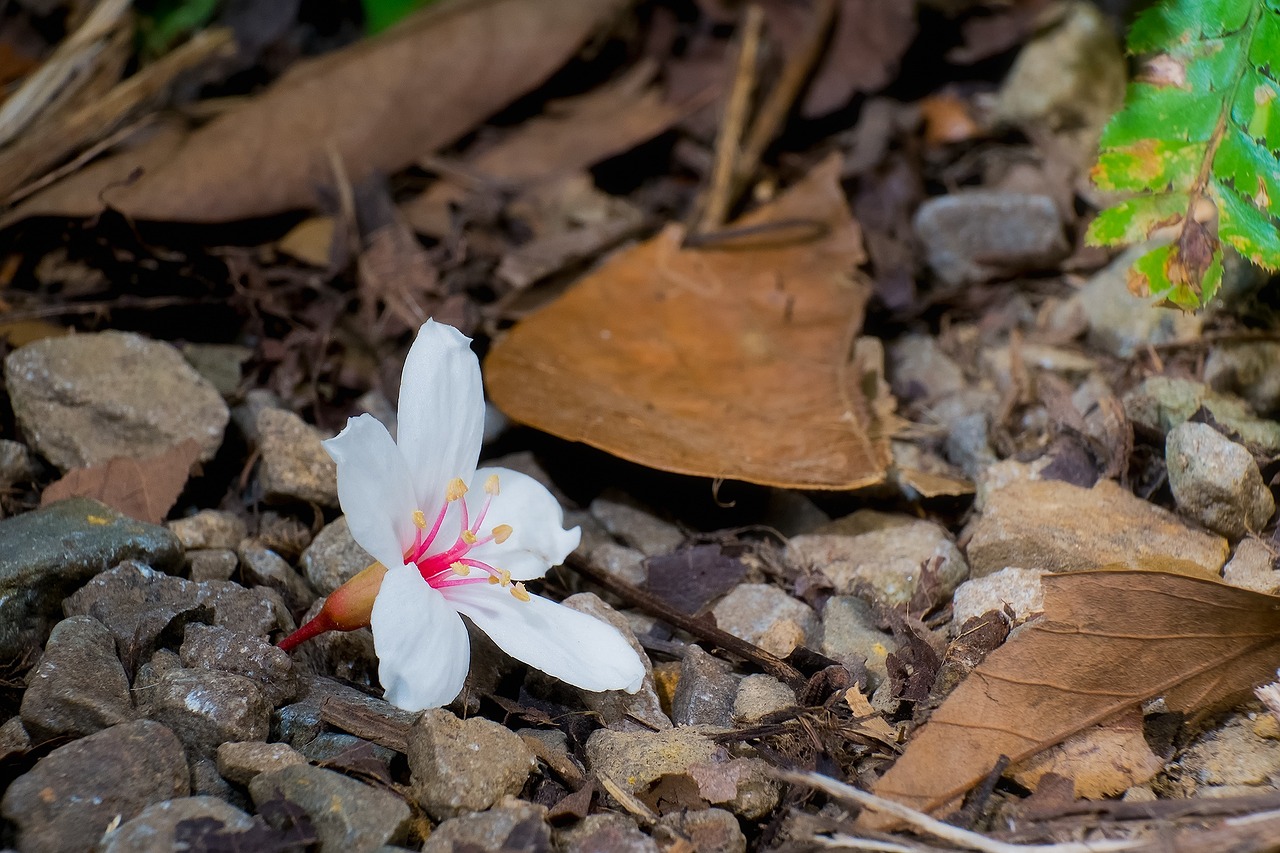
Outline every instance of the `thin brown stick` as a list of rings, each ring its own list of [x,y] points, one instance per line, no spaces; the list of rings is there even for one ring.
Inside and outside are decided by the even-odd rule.
[[[711,182],[697,231],[713,230],[724,223],[735,196],[733,187],[738,169],[739,147],[747,122],[752,94],[756,85],[756,75],[764,16],[762,7],[755,3],[747,7],[741,29],[742,36],[736,62],[733,84],[727,100],[724,115],[716,139]]]
[[[596,567],[575,553],[566,560],[565,565],[617,595],[629,603],[707,642],[754,663],[762,669],[796,689],[803,687],[808,682],[804,675],[785,661],[753,644],[672,607],[663,600]]]

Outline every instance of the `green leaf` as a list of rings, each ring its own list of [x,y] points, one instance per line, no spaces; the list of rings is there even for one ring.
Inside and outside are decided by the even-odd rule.
[[[1230,246],[1254,263],[1268,269],[1280,268],[1280,52],[1280,0],[1163,0],[1137,18],[1129,32],[1129,51],[1146,55],[1142,73],[1129,87],[1125,105],[1102,133],[1100,156],[1091,176],[1099,189],[1136,193],[1101,212],[1090,226],[1086,239],[1102,245],[1130,244],[1147,239],[1157,229],[1172,225],[1170,242],[1142,256],[1133,266],[1132,281],[1136,288],[1191,311],[1201,307],[1216,294],[1221,282],[1223,243]]]
[[[155,0],[151,2],[140,2],[136,4],[139,11],[138,32],[142,52],[145,57],[153,58],[163,55],[176,43],[202,28],[212,20],[219,7],[219,0]]]
[[[435,0],[361,0],[365,17],[365,32],[371,35],[383,31],[418,9],[430,4]]]

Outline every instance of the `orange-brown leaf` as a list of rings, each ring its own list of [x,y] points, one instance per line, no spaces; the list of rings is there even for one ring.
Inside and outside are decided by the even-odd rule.
[[[1161,696],[1172,710],[1205,712],[1246,694],[1254,685],[1273,678],[1280,661],[1280,597],[1245,590],[1208,579],[1160,572],[1100,571],[1045,576],[1045,615],[991,655],[945,700],[909,743],[903,755],[876,786],[875,793],[925,811],[939,809],[983,779],[1002,754],[1017,762],[1142,701]],[[883,825],[868,816],[868,825]]]
[[[99,465],[73,469],[45,489],[41,497],[41,506],[70,497],[81,496],[94,498],[126,515],[151,523],[158,523],[165,518],[185,486],[193,464],[200,458],[200,447],[194,439],[187,439],[172,448],[157,455],[141,459],[117,457]]]
[[[491,399],[510,417],[567,439],[583,442],[644,465],[679,473],[804,488],[854,488],[879,482],[888,462],[888,443],[866,401],[851,356],[869,288],[854,269],[864,258],[860,233],[847,208],[839,182],[839,161],[829,161],[797,186],[737,226],[785,226],[772,232],[764,228],[730,246],[682,247],[683,230],[673,225],[646,243],[617,254],[561,298],[519,325],[493,349],[485,365]]]

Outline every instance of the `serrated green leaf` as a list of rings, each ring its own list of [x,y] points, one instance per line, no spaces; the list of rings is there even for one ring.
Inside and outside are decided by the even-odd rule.
[[[1215,181],[1213,185],[1215,200],[1219,205],[1219,237],[1256,265],[1272,270],[1280,266],[1280,232],[1277,228],[1274,220],[1259,210],[1233,190]]]
[[[1236,127],[1228,128],[1219,147],[1214,164],[1214,173],[1219,179],[1228,183],[1241,195],[1249,198],[1255,206],[1266,211],[1271,217],[1280,216],[1280,161],[1267,150]]]
[[[1145,190],[1154,192],[1187,191],[1194,178],[1196,168],[1204,156],[1204,144],[1165,140],[1145,139],[1130,146],[1102,151],[1091,176],[1096,186],[1106,191],[1138,191]]]
[[[1217,37],[1236,32],[1244,26],[1253,6],[1252,0],[1201,0],[1201,2],[1166,2],[1148,9],[1136,19],[1130,30],[1129,48],[1132,53],[1149,53],[1168,49],[1184,40],[1200,40]]]
[[[1178,223],[1187,210],[1187,196],[1177,193],[1165,193],[1153,195],[1139,196],[1120,203],[1101,212],[1090,225],[1086,237],[1089,242],[1096,245],[1132,244],[1146,240],[1156,228]]]
[[[1217,255],[1200,282],[1196,286],[1183,281],[1173,282],[1169,274],[1170,266],[1176,266],[1176,246],[1164,245],[1144,254],[1135,261],[1130,272],[1131,290],[1148,293],[1158,301],[1170,303],[1185,310],[1192,311],[1211,300],[1220,287],[1222,278],[1221,254]]]
[[[1106,148],[1128,146],[1152,137],[1153,128],[1160,128],[1158,138],[1169,140],[1207,142],[1214,131],[1222,98],[1213,92],[1192,92],[1172,87],[1135,83],[1130,85],[1130,91],[1124,108],[1106,127],[1100,144]]]

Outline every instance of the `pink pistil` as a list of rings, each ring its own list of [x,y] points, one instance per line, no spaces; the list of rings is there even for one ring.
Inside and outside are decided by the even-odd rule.
[[[502,579],[503,573],[487,563],[465,556],[474,548],[494,541],[495,537],[491,534],[468,543],[463,536],[475,537],[488,512],[492,499],[491,494],[486,500],[474,523],[470,523],[465,501],[460,501],[462,532],[452,546],[442,553],[434,554],[427,553],[439,532],[449,507],[448,501],[442,509],[429,532],[424,534],[421,528],[417,530],[413,545],[405,552],[405,562],[416,564],[420,574],[429,585],[438,589],[476,583],[490,582],[490,578]],[[452,567],[459,562],[469,567],[477,569],[485,573],[483,577],[471,578],[456,576]]]

